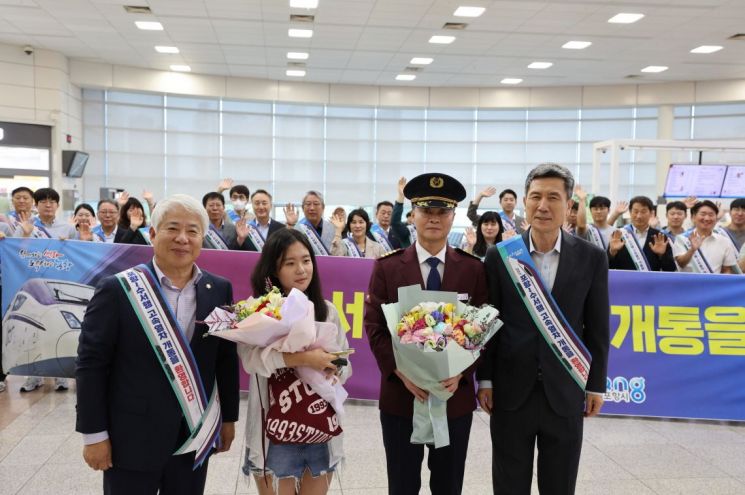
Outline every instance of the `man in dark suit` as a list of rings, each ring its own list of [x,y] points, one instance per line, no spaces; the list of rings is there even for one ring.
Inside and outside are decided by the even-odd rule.
[[[608,250],[609,269],[651,271],[676,271],[677,267],[673,255],[672,247],[668,241],[668,237],[662,232],[648,225],[655,207],[651,199],[644,196],[636,196],[629,201],[629,208],[632,224],[625,227],[626,234],[619,229],[611,234]],[[639,258],[635,263],[633,253],[637,249],[644,255],[644,259]]]
[[[605,389],[609,335],[608,269],[606,256],[601,248],[561,231],[575,182],[568,169],[554,164],[543,164],[531,171],[526,181],[525,207],[530,228],[522,237],[541,278],[571,327],[590,353],[592,359],[585,390],[574,380],[544,339],[524,303],[497,249],[488,250],[485,262],[491,303],[498,308],[504,325],[489,343],[478,370],[480,405],[489,413],[493,447],[493,487],[496,494],[530,494],[536,440],[538,447],[538,483],[541,494],[570,494],[574,492],[582,441],[583,416],[595,416],[601,408]]]
[[[466,198],[465,188],[455,179],[443,174],[424,174],[412,179],[406,186],[404,195],[412,201],[418,240],[407,249],[395,251],[376,261],[371,278],[365,309],[365,327],[371,348],[381,371],[381,385],[379,406],[387,464],[389,494],[414,495],[419,493],[421,465],[424,453],[424,445],[411,443],[413,408],[414,400],[427,401],[427,392],[414,385],[396,366],[390,334],[381,308],[382,304],[398,302],[398,287],[418,284],[429,290],[439,290],[456,292],[476,306],[486,302],[486,280],[483,266],[477,258],[447,246],[447,238],[454,220],[456,203]],[[450,445],[436,449],[429,445],[428,464],[430,471],[430,489],[433,494],[453,495],[461,492],[470,430],[475,403],[473,369],[441,382],[453,395],[447,402],[447,410]]]
[[[99,285],[87,309],[80,336],[76,369],[77,389],[77,431],[84,434],[84,459],[91,468],[104,471],[104,494],[202,494],[204,489],[208,459],[195,468],[195,451],[174,455],[191,435],[184,415],[194,418],[180,403],[193,399],[201,378],[204,396],[210,399],[216,386],[220,402],[217,415],[212,416],[216,429],[221,415],[222,425],[218,430],[221,442],[203,442],[205,454],[215,445],[217,453],[228,450],[234,436],[234,423],[238,418],[238,370],[235,344],[218,338],[202,338],[208,327],[200,322],[217,306],[232,303],[232,288],[227,280],[200,270],[195,263],[200,251],[208,220],[206,213],[200,204],[189,196],[177,195],[159,202],[154,211],[150,231],[155,256],[150,263],[105,279]],[[142,300],[126,283],[135,272],[141,274],[153,296],[163,310],[162,326],[153,324],[148,332],[149,316],[137,309]],[[171,349],[182,351],[177,380],[167,375],[173,363]],[[181,373],[184,367],[196,377],[190,382]],[[162,346],[165,341],[174,343],[165,353]],[[187,395],[176,397],[182,387]]]
[[[257,189],[251,196],[252,207],[255,218],[249,222],[244,219],[236,223],[237,232],[239,237],[246,239],[239,244],[239,249],[249,251],[262,251],[264,243],[272,233],[287,227],[284,223],[275,220],[270,216],[273,210],[272,197],[266,190],[261,189]]]

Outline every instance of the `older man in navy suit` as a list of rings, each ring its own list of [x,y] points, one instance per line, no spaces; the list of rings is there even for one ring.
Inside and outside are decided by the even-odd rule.
[[[203,494],[209,454],[228,450],[234,437],[234,424],[238,417],[238,371],[235,345],[219,338],[202,338],[208,328],[200,322],[217,306],[232,303],[232,288],[228,281],[199,269],[196,263],[208,223],[206,212],[197,201],[187,196],[178,195],[159,202],[153,213],[150,234],[154,250],[153,261],[102,280],[87,309],[80,336],[76,371],[78,404],[76,430],[84,434],[84,459],[92,469],[104,471],[104,494]]]

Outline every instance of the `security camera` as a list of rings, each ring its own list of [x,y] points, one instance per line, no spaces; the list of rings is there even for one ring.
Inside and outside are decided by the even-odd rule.
[[[25,54],[30,56],[31,55],[34,53],[34,49],[32,46],[28,45],[24,46],[23,50]]]
[[[619,146],[620,150],[623,151],[625,150],[625,146]]]

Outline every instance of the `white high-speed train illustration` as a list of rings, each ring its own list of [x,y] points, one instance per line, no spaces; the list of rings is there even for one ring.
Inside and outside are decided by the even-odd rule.
[[[78,339],[86,307],[94,292],[94,287],[67,281],[34,278],[25,282],[14,296],[3,318],[2,325],[2,362],[6,372],[12,374],[38,376],[74,377],[74,363],[77,353]]]

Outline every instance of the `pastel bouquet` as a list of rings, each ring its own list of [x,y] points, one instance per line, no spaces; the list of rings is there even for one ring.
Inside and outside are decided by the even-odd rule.
[[[400,343],[407,344],[413,343],[418,344],[421,349],[425,348],[443,352],[449,341],[453,340],[464,349],[471,350],[481,350],[484,344],[484,340],[487,334],[481,321],[474,319],[469,319],[469,314],[456,314],[457,306],[451,303],[422,302],[418,304],[402,317],[397,326],[397,331]]]
[[[215,336],[254,348],[262,348],[261,355],[263,359],[273,351],[291,353],[321,348],[328,352],[343,351],[337,340],[338,330],[333,323],[314,321],[314,305],[303,292],[294,289],[284,298],[278,288],[272,287],[265,295],[240,301],[232,306],[215,308],[203,322],[209,326],[207,336]],[[295,369],[298,378],[331,405],[339,416],[343,416],[343,404],[348,394],[335,376],[328,380],[324,373],[308,367],[300,366]],[[239,355],[243,355],[239,345]]]
[[[414,410],[412,443],[433,444],[437,448],[449,445],[449,437],[446,412],[446,402],[453,395],[445,389],[440,382],[457,375],[472,366],[478,359],[484,347],[502,325],[498,310],[491,306],[474,307],[459,301],[457,293],[438,291],[423,291],[419,285],[398,288],[398,303],[381,305],[392,339],[392,343],[397,369],[417,386],[429,392],[429,399],[424,403],[414,399]]]

